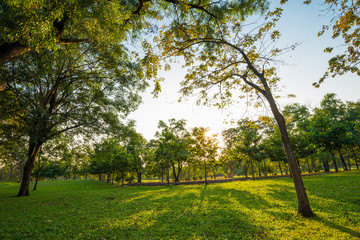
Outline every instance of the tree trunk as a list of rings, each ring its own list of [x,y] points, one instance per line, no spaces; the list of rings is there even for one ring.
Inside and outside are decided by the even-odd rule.
[[[338,150],[341,161],[343,165],[343,169],[346,170],[348,170],[348,168],[345,162],[344,158],[340,149]]]
[[[177,177],[178,183],[180,180],[180,175],[182,170],[182,166],[178,161],[178,170]]]
[[[295,188],[297,197],[298,209],[298,213],[305,217],[310,217],[314,215],[311,209],[310,205],[304,185],[301,176],[300,170],[295,157],[287,130],[285,120],[283,116],[278,109],[276,104],[272,96],[269,88],[266,82],[262,82],[264,86],[267,91],[266,97],[270,105],[273,114],[275,118],[279,128],[283,145],[287,158],[288,163],[290,168],[290,173],[292,174]]]
[[[205,185],[207,185],[207,162],[205,159]]]
[[[42,144],[40,143],[33,143],[34,139],[30,138],[29,149],[28,154],[28,158],[25,164],[24,168],[23,175],[20,187],[20,189],[17,196],[29,196],[29,187],[31,179],[31,173],[34,166],[35,160],[40,148]]]
[[[11,165],[10,170],[8,181],[11,182],[12,175],[14,167]]]
[[[40,175],[42,168],[40,165],[40,161],[39,159],[38,171],[37,172],[35,184],[33,190],[34,192],[37,188],[38,181],[40,177]]]
[[[359,168],[358,159],[356,154],[355,153],[354,147],[352,150],[354,158],[355,158],[355,163],[358,170]]]
[[[257,163],[259,177],[263,176],[261,174],[261,166],[259,162],[258,161],[258,165]]]
[[[0,47],[0,66],[14,58],[26,52],[30,51],[30,48],[26,47],[26,46],[21,44],[17,42],[13,43],[3,43]]]
[[[216,174],[215,167],[213,167],[213,170],[214,180],[216,180]]]
[[[1,168],[0,171],[0,181],[4,180],[3,179],[3,168]]]
[[[311,155],[310,159],[311,163],[312,170],[315,172],[319,172],[318,171],[315,164],[314,159],[315,158]]]
[[[142,179],[142,174],[141,170],[137,172],[137,182],[140,183],[141,183]]]
[[[121,186],[125,185],[124,184],[124,180],[125,176],[124,170],[121,175]]]
[[[338,167],[336,161],[335,157],[334,159],[334,155],[331,150],[330,152],[334,166],[335,170],[335,172],[338,172]]]
[[[169,169],[167,169],[167,183],[168,187],[170,183],[170,178]]]
[[[264,165],[264,172],[265,176],[268,176],[266,163],[264,159],[263,163]]]
[[[173,163],[172,168],[174,177],[174,181],[177,182],[179,182],[178,176],[177,176],[175,168],[175,166]]]
[[[349,170],[352,170],[351,162],[350,158],[350,154],[347,155],[348,163]]]
[[[253,174],[255,174],[253,161],[251,161],[251,165],[252,175],[252,180],[255,180],[255,175]]]
[[[330,172],[330,167],[328,161],[329,160],[324,160],[326,161],[323,161],[324,172]]]
[[[312,172],[308,158],[305,158],[307,165],[308,169],[308,173],[312,173]]]
[[[281,175],[283,175],[283,172],[281,167],[281,163],[282,162],[278,161],[278,164]]]
[[[248,168],[247,164],[244,164],[244,169],[245,177],[247,180],[248,176]]]
[[[112,177],[111,182],[112,186],[114,183],[114,173],[112,173]]]

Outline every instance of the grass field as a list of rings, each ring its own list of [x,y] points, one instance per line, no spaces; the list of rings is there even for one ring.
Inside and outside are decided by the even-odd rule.
[[[213,184],[209,185],[142,187],[120,187],[94,181],[77,180],[40,182],[37,191],[31,193],[30,197],[13,197],[17,192],[19,184],[0,183],[0,239],[196,239],[360,239],[360,171],[350,171],[337,174],[304,177],[311,204],[316,217],[308,219],[296,215],[296,200],[291,178]]]

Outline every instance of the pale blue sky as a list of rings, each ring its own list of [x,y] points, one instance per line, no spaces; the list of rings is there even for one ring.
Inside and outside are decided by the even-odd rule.
[[[282,19],[278,22],[278,28],[282,35],[279,46],[291,45],[296,42],[302,42],[299,46],[284,59],[288,64],[279,66],[278,72],[281,79],[280,86],[284,86],[281,91],[280,95],[285,96],[291,93],[296,95],[297,97],[293,99],[283,97],[277,101],[282,108],[287,104],[297,102],[313,107],[318,106],[321,99],[328,92],[336,93],[338,97],[344,101],[355,101],[359,99],[360,82],[360,78],[354,75],[347,75],[334,79],[328,79],[319,89],[315,89],[311,84],[320,78],[327,68],[327,62],[330,56],[322,51],[326,46],[337,46],[341,45],[341,40],[332,40],[329,35],[322,37],[317,37],[317,33],[321,28],[323,24],[329,22],[329,16],[318,16],[322,13],[323,7],[319,4],[323,1],[318,0],[310,6],[304,5],[298,0],[290,0],[288,4],[286,5]],[[180,96],[178,92],[180,88],[179,84],[186,72],[181,66],[172,66],[172,71],[160,74],[166,79],[162,85],[162,91],[156,100],[150,93],[151,89],[143,94],[143,103],[138,110],[131,114],[128,118],[136,120],[137,130],[148,139],[154,138],[159,120],[166,121],[171,118],[182,119],[186,119],[189,128],[199,126],[210,127],[213,133],[221,133],[221,131],[232,126],[224,122],[233,119],[237,120],[245,116],[254,118],[258,115],[270,114],[266,109],[249,109],[243,104],[232,106],[222,110],[217,109],[204,106],[196,106],[195,103],[196,98],[188,98],[187,102],[177,103]]]

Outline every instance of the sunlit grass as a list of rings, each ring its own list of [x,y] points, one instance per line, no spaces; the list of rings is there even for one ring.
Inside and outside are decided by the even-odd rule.
[[[38,190],[31,193],[30,197],[13,198],[19,188],[18,184],[0,184],[0,239],[360,239],[360,171],[351,171],[328,175],[304,177],[312,207],[317,216],[309,219],[296,215],[297,205],[292,180],[285,178],[204,185],[143,187],[121,187],[95,181],[85,181],[77,180],[40,182]]]

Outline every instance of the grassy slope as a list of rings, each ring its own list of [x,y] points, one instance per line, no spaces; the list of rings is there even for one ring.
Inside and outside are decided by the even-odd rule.
[[[312,208],[318,217],[306,219],[296,215],[296,201],[291,179],[285,178],[266,180],[224,183],[208,185],[157,187],[119,187],[93,181],[85,181],[77,180],[40,182],[37,191],[31,193],[30,197],[15,198],[19,184],[0,184],[0,239],[263,239],[360,239],[360,170],[329,175],[306,177],[304,179],[309,195]]]

